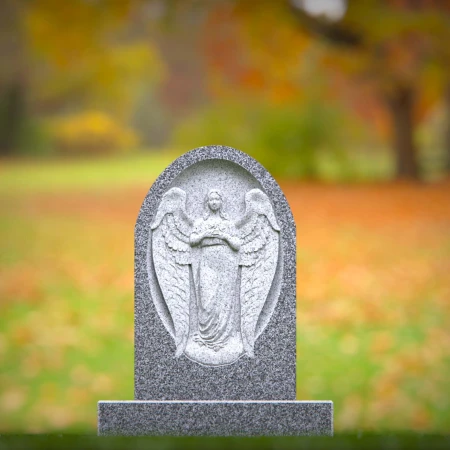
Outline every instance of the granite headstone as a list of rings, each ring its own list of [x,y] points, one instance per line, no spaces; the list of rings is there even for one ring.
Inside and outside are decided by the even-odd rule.
[[[140,210],[135,229],[135,401],[100,401],[98,405],[98,431],[100,435],[333,435],[333,403],[329,401],[296,401],[296,234],[293,216],[285,197],[275,180],[256,160],[233,148],[222,146],[208,146],[196,149],[178,158],[160,175],[147,194]]]

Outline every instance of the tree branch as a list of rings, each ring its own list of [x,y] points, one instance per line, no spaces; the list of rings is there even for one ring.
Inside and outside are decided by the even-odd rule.
[[[294,6],[292,2],[288,0],[288,4],[291,11],[294,16],[298,21],[307,31],[324,39],[333,44],[351,48],[363,47],[364,44],[362,35],[345,27],[339,23],[334,23],[308,15],[305,11],[298,7]]]

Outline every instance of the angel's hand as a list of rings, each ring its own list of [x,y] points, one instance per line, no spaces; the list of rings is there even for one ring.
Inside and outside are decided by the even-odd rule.
[[[238,238],[227,233],[221,233],[220,238],[224,240],[235,250],[239,250],[241,244],[241,240]]]
[[[242,240],[237,237],[231,235],[227,235],[227,239],[226,239],[230,246],[233,250],[237,251],[240,249],[242,242],[240,241]]]

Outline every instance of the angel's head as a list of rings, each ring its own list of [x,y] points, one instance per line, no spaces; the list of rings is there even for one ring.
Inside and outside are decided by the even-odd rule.
[[[206,197],[206,205],[210,212],[216,213],[217,211],[222,218],[226,218],[225,214],[223,212],[222,208],[223,204],[223,200],[221,192],[217,189],[211,189],[208,193]]]
[[[210,210],[215,212],[216,211],[220,210],[222,207],[223,202],[221,194],[217,189],[214,189],[210,190],[207,196],[207,204]]]

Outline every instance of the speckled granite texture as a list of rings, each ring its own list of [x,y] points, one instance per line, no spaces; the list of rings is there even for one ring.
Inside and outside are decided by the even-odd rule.
[[[211,401],[196,402],[190,401],[183,402],[171,401],[162,402],[140,401],[129,402],[99,402],[99,435],[165,435],[192,436],[196,435],[209,436],[256,436],[333,435],[333,402],[268,401],[219,402]]]
[[[257,161],[240,151],[224,146],[209,146],[193,150],[181,156],[165,169],[155,182],[146,196],[139,213],[135,229],[135,400],[295,400],[296,393],[296,231],[292,213],[284,195],[275,180]],[[180,185],[184,172],[205,161],[229,164],[228,161],[244,169],[255,186],[259,185],[271,200],[280,229],[283,268],[277,304],[265,329],[256,341],[254,360],[245,356],[232,365],[217,367],[206,367],[194,362],[184,356],[174,359],[175,343],[163,324],[152,300],[150,286],[155,277],[149,269],[149,252],[150,226],[163,196],[170,188]]]

